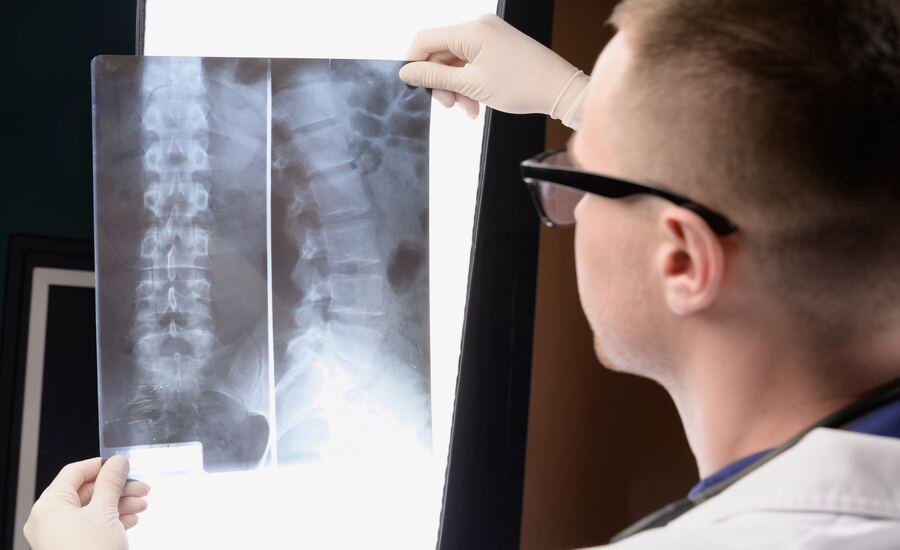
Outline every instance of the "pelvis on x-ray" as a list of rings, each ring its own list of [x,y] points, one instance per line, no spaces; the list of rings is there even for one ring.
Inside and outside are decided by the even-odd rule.
[[[250,469],[264,465],[430,448],[428,265],[428,137],[430,98],[426,91],[406,87],[396,75],[401,63],[384,61],[100,57],[94,63],[95,199],[102,452],[106,455],[145,449],[139,471],[154,471],[153,456],[188,445],[200,450],[205,471]]]

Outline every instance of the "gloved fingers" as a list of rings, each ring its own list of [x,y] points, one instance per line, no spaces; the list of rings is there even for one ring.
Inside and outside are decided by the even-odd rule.
[[[119,515],[125,515],[136,514],[144,511],[147,509],[148,505],[147,501],[143,498],[139,497],[122,497],[118,503],[118,511]]]
[[[467,63],[450,52],[447,51],[431,53],[425,61],[438,63],[450,66],[461,67]]]
[[[79,497],[81,507],[82,506],[86,506],[90,501],[92,497],[93,493],[94,485],[94,481],[83,484],[78,490],[77,493]]]
[[[100,469],[100,458],[95,458],[69,464],[62,468],[60,472],[42,494],[37,503],[58,502],[67,503],[73,506],[82,506],[87,502],[81,498],[86,494],[90,498],[90,487],[86,492],[83,488],[88,484],[92,485]]]
[[[456,102],[455,93],[447,90],[433,89],[432,94],[433,98],[438,101],[442,105],[447,108],[452,108]]]
[[[466,62],[458,58],[450,52],[438,52],[428,56],[427,62],[435,63],[453,67],[461,67],[465,66]],[[456,102],[453,92],[440,89],[434,89],[433,94],[434,98],[446,108],[450,108],[454,106]],[[401,69],[401,75],[406,74]]]
[[[480,103],[477,101],[462,94],[456,93],[455,98],[456,103],[470,118],[474,119],[478,116],[480,109]]]
[[[127,481],[122,492],[122,497],[144,497],[148,495],[150,491],[150,487],[147,483],[140,481]]]
[[[67,485],[76,491],[85,483],[94,481],[99,473],[101,468],[100,458],[93,458],[69,464],[62,468],[52,483],[61,483]]]
[[[128,481],[125,486],[122,492],[122,497],[143,497],[149,494],[150,489],[149,485],[144,482],[138,481]],[[78,491],[81,506],[86,506],[92,498],[95,482],[86,482]]]
[[[400,78],[409,85],[441,90],[447,90],[455,92],[463,92],[467,85],[465,80],[466,68],[455,67],[426,61],[408,63],[399,71]]]
[[[90,506],[107,507],[112,509],[116,508],[124,489],[126,482],[129,469],[128,460],[123,456],[116,455],[108,459],[101,469],[96,479]]]
[[[459,24],[422,30],[416,34],[408,50],[406,59],[413,61],[419,61],[427,59],[429,55],[438,52],[449,52],[467,62],[471,62],[478,56],[485,42],[485,37],[495,31],[492,27],[494,20],[499,18],[493,14],[487,14],[476,20]]]
[[[123,515],[119,515],[119,519],[123,526],[126,530],[130,529],[137,525],[139,520],[138,516],[135,514],[127,514]]]

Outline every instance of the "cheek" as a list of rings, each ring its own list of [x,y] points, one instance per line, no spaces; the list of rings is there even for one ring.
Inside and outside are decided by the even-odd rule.
[[[583,309],[594,334],[601,361],[608,360],[610,367],[618,367],[619,358],[629,351],[624,348],[640,347],[642,327],[651,326],[652,294],[649,282],[652,262],[642,257],[640,250],[649,250],[649,236],[644,233],[633,218],[628,219],[615,210],[616,205],[601,202],[596,205],[587,204],[579,205],[580,215],[576,228],[575,247],[578,288]]]
[[[593,326],[596,315],[600,312],[600,304],[606,302],[608,298],[603,295],[611,288],[615,286],[615,258],[617,246],[611,221],[604,213],[604,205],[598,199],[588,196],[580,202],[576,212],[575,245],[576,270],[579,293],[584,311]]]

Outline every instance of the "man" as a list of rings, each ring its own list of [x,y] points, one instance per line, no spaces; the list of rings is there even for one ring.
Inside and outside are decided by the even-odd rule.
[[[612,17],[619,32],[601,55],[590,78],[495,17],[419,33],[401,77],[410,84],[434,88],[437,100],[476,113],[479,102],[504,111],[547,113],[578,129],[566,156],[544,155],[525,166],[546,220],[558,223],[575,222],[579,291],[601,361],[610,368],[649,377],[663,385],[675,401],[703,478],[691,501],[652,524],[653,528],[612,545],[621,548],[900,548],[900,402],[873,398],[832,423],[836,429],[815,429],[778,456],[760,457],[826,416],[900,376],[900,215],[900,10],[895,0],[624,0]],[[35,546],[35,550],[55,550],[61,546]]]
[[[584,124],[570,143],[567,160],[583,172],[654,184],[694,204],[641,192],[617,199],[602,196],[604,183],[597,177],[596,193],[581,194],[560,179],[566,170],[544,163],[557,180],[541,184],[544,214],[552,221],[577,220],[575,249],[580,297],[593,332],[597,355],[607,367],[644,376],[663,384],[675,401],[703,480],[695,494],[748,468],[766,452],[874,388],[900,377],[900,215],[900,2],[880,0],[625,0],[611,19],[619,32],[595,63],[582,118],[572,113],[581,79],[576,69],[522,37],[496,18],[421,33],[412,51],[423,62],[408,64],[400,74],[408,83],[445,90],[471,112],[472,98],[511,112],[542,112]],[[794,447],[673,522],[620,542],[621,548],[900,548],[900,403],[894,401],[841,430],[815,430]]]

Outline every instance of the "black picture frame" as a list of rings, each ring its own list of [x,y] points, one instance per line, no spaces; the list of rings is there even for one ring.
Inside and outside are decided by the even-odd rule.
[[[20,484],[27,483],[20,476],[20,456],[23,422],[29,419],[24,415],[26,370],[29,360],[29,328],[33,313],[31,309],[36,269],[53,270],[57,273],[81,273],[80,279],[93,278],[93,258],[92,243],[88,241],[12,235],[9,244],[2,331],[2,355],[0,365],[0,441],[4,442],[0,456],[0,546],[16,550],[21,546],[21,538],[15,546],[17,525],[17,500]],[[41,423],[40,433],[31,434],[37,455],[29,481],[34,483],[35,490],[46,485],[53,474],[60,466],[74,458],[85,458],[96,455],[97,424],[95,392],[86,396],[55,382],[41,386],[37,415]],[[40,363],[41,372],[50,361],[74,362],[81,366],[74,378],[83,378],[81,370],[96,371],[94,325],[80,325],[70,336],[76,339],[83,353],[77,358],[59,356],[65,346],[55,347],[47,340],[42,352],[47,351]],[[71,301],[48,298],[45,330],[53,319],[68,323],[73,313],[76,318],[92,320],[94,316],[92,287],[89,293],[78,297],[79,310],[75,312],[57,311]],[[93,377],[82,381],[88,388],[95,385]],[[68,432],[68,437],[60,437],[59,432]],[[62,287],[67,285],[52,284],[49,288]]]

